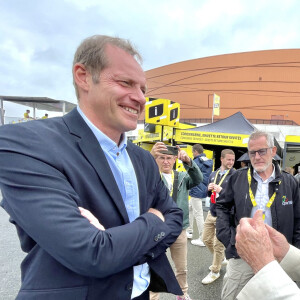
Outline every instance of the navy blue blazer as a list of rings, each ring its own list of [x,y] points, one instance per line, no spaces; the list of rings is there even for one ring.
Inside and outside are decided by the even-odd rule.
[[[162,181],[155,161],[150,153],[128,142],[127,149],[135,170],[138,183],[140,207],[140,217],[130,224],[121,195],[104,154],[95,136],[75,108],[69,114],[61,117],[10,125],[0,126],[0,186],[3,197],[2,206],[10,216],[10,221],[16,226],[22,249],[28,253],[21,265],[22,283],[17,299],[53,299],[57,300],[102,299],[125,300],[131,298],[133,279],[133,266],[147,262],[151,269],[151,284],[155,284],[154,290],[182,294],[165,253],[166,249],[175,241],[182,229],[182,212],[168,195],[168,191]],[[88,209],[97,217],[106,230],[101,232],[80,215],[78,205]],[[153,214],[147,212],[150,207],[157,208],[165,215],[165,223]]]

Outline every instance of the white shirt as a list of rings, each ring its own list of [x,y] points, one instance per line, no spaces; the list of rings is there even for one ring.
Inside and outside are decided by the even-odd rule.
[[[169,191],[171,192],[172,190],[173,184],[172,177],[172,173],[161,173],[164,177],[167,182]]]

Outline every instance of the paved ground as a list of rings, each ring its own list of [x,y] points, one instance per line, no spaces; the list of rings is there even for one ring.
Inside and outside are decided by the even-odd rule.
[[[24,257],[24,255],[20,248],[16,232],[15,227],[8,222],[8,216],[2,208],[0,208],[0,232],[1,236],[0,251],[0,300],[9,300],[14,299],[20,286],[20,263]]]
[[[20,250],[19,243],[14,226],[8,222],[8,216],[4,210],[0,207],[0,230],[1,234],[0,253],[0,300],[10,300],[15,299],[17,293],[20,287],[20,263],[24,257],[24,253]],[[206,286],[202,285],[201,281],[209,272],[208,268],[211,263],[212,257],[207,248],[194,246],[188,241],[188,271],[189,293],[193,300],[219,300],[222,281],[225,271],[224,267],[221,271],[221,277],[214,283]],[[164,294],[163,293],[160,300],[174,300],[175,296]]]

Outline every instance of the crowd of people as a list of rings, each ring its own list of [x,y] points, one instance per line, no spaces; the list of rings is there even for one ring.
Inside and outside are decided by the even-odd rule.
[[[235,153],[229,148],[221,152],[220,167],[212,173],[213,161],[205,156],[202,145],[193,145],[193,158],[178,147],[167,147],[160,141],[149,152],[128,141],[125,133],[136,128],[138,119],[145,108],[146,78],[140,64],[141,56],[128,40],[108,36],[96,35],[84,40],[78,47],[74,56],[72,71],[78,106],[63,117],[4,126],[0,127],[0,186],[3,198],[1,205],[10,216],[10,221],[16,226],[22,249],[28,254],[21,266],[22,280],[17,299],[54,299],[58,300],[89,299],[139,300],[158,299],[161,292],[174,294],[177,300],[191,300],[187,279],[187,239],[193,237],[191,245],[208,248],[213,256],[209,274],[201,280],[203,284],[210,284],[219,278],[221,267],[227,265],[221,295],[221,300],[240,299],[299,299],[299,289],[293,281],[300,279],[300,204],[299,183],[295,177],[281,170],[274,158],[276,149],[272,135],[262,131],[256,131],[250,135],[248,144],[249,166],[234,170]],[[208,195],[210,199],[210,209],[204,222],[202,203]],[[181,160],[186,172],[174,171],[176,159]],[[175,274],[166,255],[168,247],[175,266]],[[192,232],[195,218],[199,236]],[[201,295],[195,295],[196,299],[201,299]]]

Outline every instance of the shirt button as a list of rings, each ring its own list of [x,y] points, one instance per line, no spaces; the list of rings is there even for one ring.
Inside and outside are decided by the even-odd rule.
[[[133,288],[132,284],[127,284],[126,289],[128,290],[132,290],[132,286]]]
[[[165,236],[165,232],[161,232],[161,237],[164,237]]]

